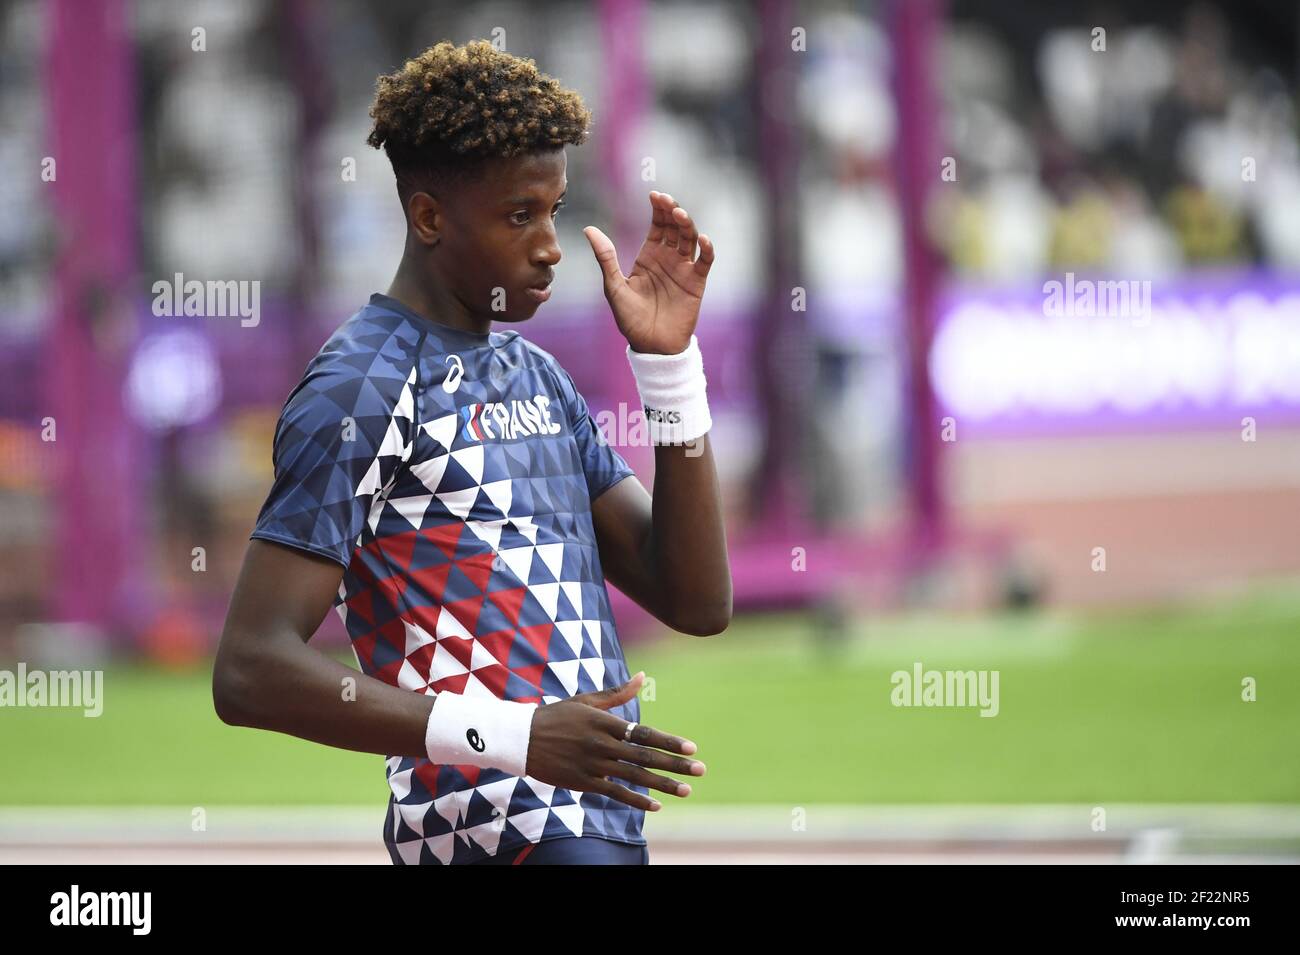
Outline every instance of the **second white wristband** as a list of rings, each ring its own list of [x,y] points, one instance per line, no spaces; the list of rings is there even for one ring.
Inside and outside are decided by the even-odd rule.
[[[694,440],[709,431],[712,425],[707,399],[702,357],[696,336],[692,335],[688,347],[676,355],[649,354],[636,352],[628,345],[627,354],[637,385],[652,444],[681,444]]]
[[[437,764],[465,764],[501,770],[517,776],[525,775],[532,720],[537,704],[509,701],[493,698],[441,692],[437,694],[426,728],[426,750],[430,759]]]

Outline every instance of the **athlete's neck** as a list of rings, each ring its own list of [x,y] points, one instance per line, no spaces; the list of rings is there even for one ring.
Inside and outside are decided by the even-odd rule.
[[[454,294],[446,285],[434,279],[408,257],[404,256],[386,294],[395,299],[431,323],[477,334],[488,334],[491,330],[492,319],[474,315]]]

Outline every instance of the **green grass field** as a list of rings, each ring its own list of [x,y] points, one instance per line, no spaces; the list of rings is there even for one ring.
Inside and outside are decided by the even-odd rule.
[[[694,783],[693,803],[799,803],[1300,802],[1300,602],[1268,596],[1200,609],[1082,616],[1042,615],[965,618],[914,615],[862,622],[838,652],[820,650],[807,616],[739,618],[722,637],[703,639],[677,635],[629,652],[629,665],[653,678],[642,707],[644,722],[697,740],[710,773]],[[179,675],[143,667],[120,667],[105,672],[105,712],[97,720],[59,709],[10,709],[0,712],[0,805],[382,804],[387,793],[381,756],[338,751],[286,736],[223,725],[212,712],[207,669]],[[927,669],[997,669],[1001,712],[982,719],[976,709],[893,707],[890,674],[918,661]],[[1257,680],[1257,702],[1241,701],[1243,677]]]

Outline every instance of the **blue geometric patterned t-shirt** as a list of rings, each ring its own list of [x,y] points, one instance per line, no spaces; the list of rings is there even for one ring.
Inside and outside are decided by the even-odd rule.
[[[332,558],[346,568],[335,603],[363,673],[422,695],[444,691],[545,704],[621,684],[630,677],[612,617],[591,516],[591,501],[634,471],[603,439],[568,373],[546,352],[511,331],[479,334],[438,326],[387,295],[379,294],[337,329],[316,355],[284,405],[274,436],[275,481],[251,535]],[[387,780],[391,790],[383,838],[395,863],[466,864],[557,837],[594,836],[642,846],[644,812],[604,796],[559,788],[529,777],[466,765],[439,765],[426,758],[388,757]],[[640,721],[639,699],[609,711],[626,720]],[[637,793],[647,788],[615,779]]]

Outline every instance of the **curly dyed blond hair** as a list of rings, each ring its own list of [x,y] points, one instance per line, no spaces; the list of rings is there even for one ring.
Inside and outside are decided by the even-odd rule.
[[[457,46],[444,40],[407,62],[399,71],[378,77],[376,98],[369,114],[375,122],[366,142],[374,148],[383,148],[390,159],[403,192],[428,180],[474,173],[487,158],[509,158],[585,142],[592,116],[577,92],[562,87],[557,80],[539,71],[534,61],[498,50],[483,39]]]

